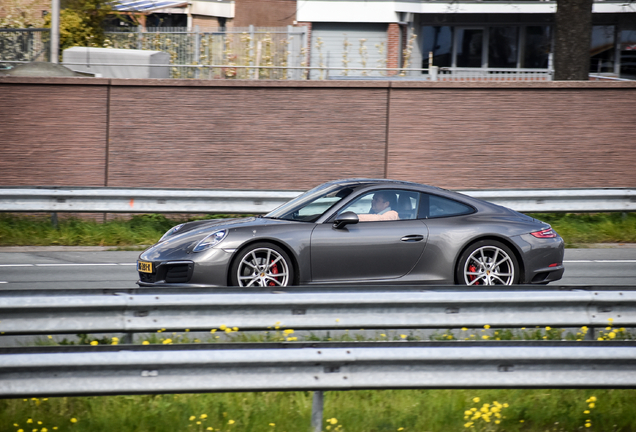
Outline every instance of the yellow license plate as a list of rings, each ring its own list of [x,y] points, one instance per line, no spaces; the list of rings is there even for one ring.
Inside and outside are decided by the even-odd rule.
[[[153,267],[151,262],[146,262],[138,261],[138,271],[141,272],[148,273],[152,273],[153,271]]]

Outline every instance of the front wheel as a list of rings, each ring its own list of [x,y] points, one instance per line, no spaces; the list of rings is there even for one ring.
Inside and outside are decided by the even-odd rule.
[[[493,240],[482,240],[471,245],[463,252],[458,262],[456,273],[456,279],[459,284],[472,286],[493,285],[512,285],[518,283],[520,277],[519,272],[519,266],[516,258],[513,252],[505,245],[500,242]]]
[[[230,274],[230,278],[232,286],[251,287],[259,286],[262,287],[270,287],[287,286],[292,284],[294,279],[293,268],[291,260],[285,251],[275,245],[267,243],[256,243],[243,250],[238,254],[231,267]]]

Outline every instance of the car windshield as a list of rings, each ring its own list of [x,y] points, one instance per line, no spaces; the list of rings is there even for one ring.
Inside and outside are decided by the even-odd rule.
[[[319,186],[305,193],[286,203],[264,216],[263,217],[287,220],[309,222],[314,222],[327,211],[353,192],[353,188],[349,185],[338,184],[338,185],[328,184]]]

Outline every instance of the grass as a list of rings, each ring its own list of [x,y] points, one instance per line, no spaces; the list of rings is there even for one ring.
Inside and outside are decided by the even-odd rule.
[[[112,246],[119,250],[136,250],[143,249],[143,245],[150,245],[156,243],[163,234],[174,226],[187,220],[171,219],[159,214],[150,214],[136,215],[129,219],[117,219],[102,223],[86,219],[70,218],[60,220],[57,229],[52,224],[48,216],[23,216],[12,214],[0,214],[0,246],[50,246],[54,245],[73,246]],[[203,218],[214,218],[237,217],[229,215],[209,215]]]
[[[570,246],[578,244],[601,243],[636,243],[636,213],[595,213],[585,214],[563,213],[546,213],[542,214],[531,214],[531,216],[548,223],[564,238],[566,245]]]
[[[159,214],[147,214],[134,216],[129,219],[118,219],[101,223],[85,219],[73,218],[60,220],[57,228],[53,227],[48,216],[23,216],[12,214],[0,214],[0,246],[48,246],[53,245],[76,246],[111,246],[119,250],[142,250],[144,245],[154,244],[170,227],[187,220],[171,219]],[[531,215],[550,224],[565,240],[568,247],[589,243],[636,243],[636,213],[558,214],[549,213]],[[239,217],[235,215],[209,215],[203,218]]]
[[[636,424],[636,411],[632,408],[636,390],[571,390],[521,389],[501,390],[488,389],[456,390],[365,390],[325,392],[323,431],[335,432],[496,431],[522,432],[567,431],[633,431]],[[141,395],[125,396],[35,398],[0,400],[0,431],[49,432],[115,431],[164,432],[194,431],[304,432],[309,429],[313,392],[253,392],[249,393]]]

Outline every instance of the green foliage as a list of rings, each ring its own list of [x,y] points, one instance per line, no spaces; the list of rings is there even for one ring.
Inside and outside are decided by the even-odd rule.
[[[153,244],[171,227],[186,220],[171,219],[162,214],[151,214],[137,215],[128,220],[113,220],[103,223],[76,218],[61,220],[58,229],[53,228],[47,216],[22,216],[11,214],[0,214],[0,246],[23,245],[70,245],[87,246],[94,245],[126,247]],[[636,243],[636,213],[559,214],[547,213],[532,216],[551,224],[569,246],[588,243]],[[220,215],[193,216],[187,220],[239,217],[236,215]]]
[[[65,49],[76,46],[97,47],[103,46],[105,38],[104,33],[104,27],[105,19],[113,12],[113,2],[109,0],[63,0],[61,5],[60,20],[60,53]],[[50,27],[50,14],[45,19],[45,27]]]
[[[622,243],[636,243],[636,213],[591,213],[587,214],[565,213],[546,213],[544,214],[531,214],[531,216],[548,223],[562,236],[568,245],[584,243],[605,243],[609,242]]]
[[[331,391],[325,393],[323,431],[334,432],[489,431],[530,432],[583,430],[629,432],[636,423],[636,410],[632,409],[636,390],[585,390],[507,389],[441,390],[375,390]],[[170,432],[178,431],[289,432],[309,430],[313,392],[251,392],[244,393],[138,395],[132,396],[77,397],[14,399],[0,400],[0,430],[14,432],[20,429],[27,431],[44,428],[61,432],[105,431]],[[487,424],[481,416],[468,426],[466,411],[483,411],[485,407],[493,414]],[[501,407],[498,411],[491,410],[494,406]]]
[[[0,214],[0,246],[44,246],[55,245],[78,246],[131,246],[150,245],[156,243],[163,234],[173,226],[186,221],[169,219],[163,215],[155,214],[137,215],[128,220],[118,219],[101,223],[91,220],[75,218],[61,219],[56,229],[52,224],[48,216],[21,216],[13,214]],[[213,218],[228,217],[228,215],[207,215],[208,219]]]

